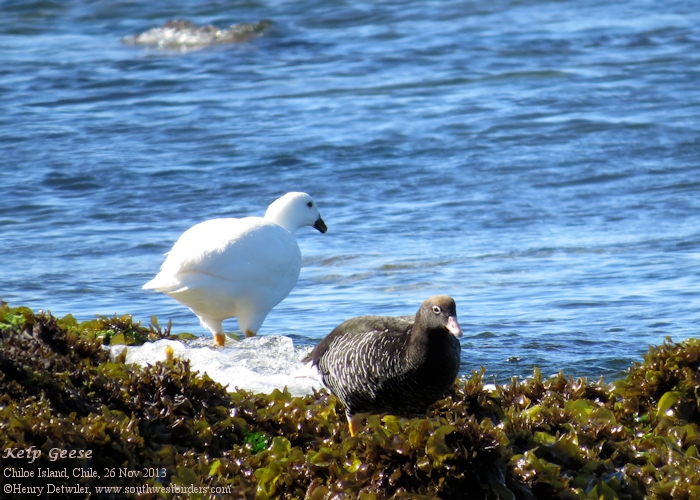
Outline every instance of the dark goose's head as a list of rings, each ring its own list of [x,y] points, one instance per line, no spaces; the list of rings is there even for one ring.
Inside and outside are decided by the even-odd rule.
[[[439,295],[428,298],[423,302],[416,315],[414,330],[416,327],[422,332],[426,332],[429,336],[433,333],[437,334],[442,333],[446,330],[456,337],[460,337],[462,333],[457,317],[455,301],[450,296],[444,295]]]

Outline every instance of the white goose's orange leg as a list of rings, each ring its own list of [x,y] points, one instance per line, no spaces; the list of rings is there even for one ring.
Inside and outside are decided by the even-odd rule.
[[[245,337],[247,338],[256,336],[256,333],[246,329],[245,333]]]
[[[225,344],[226,337],[224,333],[214,333],[214,336],[215,344],[220,347],[223,347]]]

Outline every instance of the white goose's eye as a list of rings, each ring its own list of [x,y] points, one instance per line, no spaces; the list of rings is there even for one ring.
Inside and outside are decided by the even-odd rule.
[[[440,314],[441,312],[441,308],[439,306],[435,305],[432,308],[433,312],[436,314]]]
[[[313,207],[313,202],[309,201],[307,204],[308,207]]]

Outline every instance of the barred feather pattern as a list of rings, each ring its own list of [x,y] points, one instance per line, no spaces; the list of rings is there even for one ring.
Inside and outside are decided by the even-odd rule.
[[[456,378],[460,362],[460,343],[454,336],[445,331],[437,340],[433,338],[432,342],[415,345],[410,341],[413,322],[389,317],[391,328],[361,332],[347,332],[335,335],[327,348],[316,361],[325,383],[345,406],[348,416],[358,413],[387,413],[407,417],[425,414],[428,407],[444,395]],[[356,321],[380,322],[382,318],[356,318]]]

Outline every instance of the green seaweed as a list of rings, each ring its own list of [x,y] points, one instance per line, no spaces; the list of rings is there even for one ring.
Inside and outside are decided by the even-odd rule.
[[[171,325],[161,329],[155,317],[146,328],[125,315],[79,323],[70,315],[57,319],[48,313],[0,304],[0,450],[38,448],[42,455],[31,464],[20,458],[0,455],[0,469],[20,467],[30,470],[57,468],[49,458],[50,449],[91,450],[91,457],[74,456],[61,461],[61,467],[121,471],[151,470],[159,472],[149,477],[115,476],[52,478],[52,484],[89,486],[95,499],[95,486],[191,485],[228,488],[221,498],[318,499],[482,498],[487,499],[595,498],[602,499],[700,499],[700,376],[700,343],[697,339],[651,347],[641,363],[634,363],[623,379],[608,383],[568,377],[562,373],[546,380],[536,368],[531,378],[485,389],[483,368],[456,382],[445,397],[432,406],[424,418],[404,419],[389,415],[369,417],[366,430],[351,438],[341,403],[325,390],[295,398],[285,389],[262,395],[242,390],[230,391],[178,359],[143,367],[125,364],[123,356],[111,361],[103,345],[121,341],[130,344],[171,336]],[[188,498],[215,498],[198,492]],[[163,498],[180,498],[174,493],[161,493]],[[37,497],[20,493],[12,498]]]

